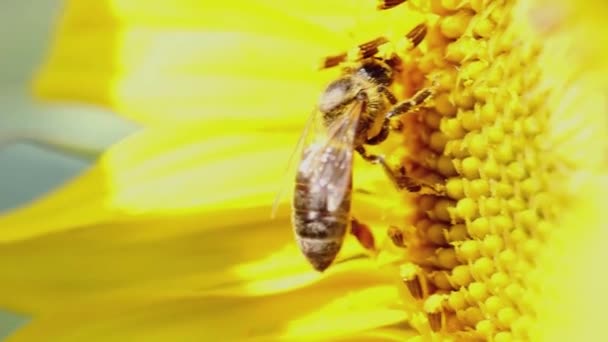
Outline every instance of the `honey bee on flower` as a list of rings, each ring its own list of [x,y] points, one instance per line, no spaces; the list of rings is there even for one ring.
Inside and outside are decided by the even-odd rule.
[[[395,68],[400,61],[398,56],[378,56],[378,47],[389,42],[387,38],[381,37],[358,46],[357,59],[343,67],[341,76],[329,84],[320,97],[317,109],[313,113],[299,142],[303,151],[296,178],[294,195],[292,220],[297,243],[301,251],[316,270],[323,271],[332,264],[341,247],[350,223],[352,234],[361,241],[370,234],[366,232],[366,226],[351,217],[352,168],[354,151],[371,163],[379,163],[397,188],[415,192],[421,189],[421,184],[407,174],[403,168],[396,170],[389,165],[382,156],[369,154],[364,145],[375,145],[385,141],[390,132],[390,119],[408,113],[422,105],[434,93],[431,87],[422,89],[409,99],[399,101],[390,89],[394,78]],[[412,49],[422,42],[427,32],[426,24],[419,24],[406,35]],[[340,65],[349,60],[346,53],[326,58],[322,67],[328,68]],[[372,243],[363,241],[364,246]]]

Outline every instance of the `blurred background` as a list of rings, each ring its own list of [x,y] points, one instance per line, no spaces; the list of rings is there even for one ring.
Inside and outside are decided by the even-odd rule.
[[[0,0],[0,191],[0,212],[16,207],[63,183],[86,168],[104,148],[131,132],[135,126],[99,109],[75,104],[56,104],[40,103],[29,96],[29,82],[42,62],[53,33],[53,25],[60,14],[62,0]]]
[[[36,102],[29,94],[29,83],[42,61],[53,34],[53,26],[61,12],[62,0],[0,0],[0,214],[28,202],[62,184],[86,169],[105,148],[135,130],[136,126],[100,109],[74,104],[52,104]],[[27,319],[0,309],[0,341]]]

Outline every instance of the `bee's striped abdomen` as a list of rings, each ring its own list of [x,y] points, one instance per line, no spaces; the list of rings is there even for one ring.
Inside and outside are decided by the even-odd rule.
[[[301,173],[297,174],[293,205],[293,225],[297,242],[304,255],[316,270],[323,271],[333,262],[341,247],[347,230],[349,220],[351,199],[350,198],[351,191],[349,189],[337,208],[333,211],[327,210],[327,196],[322,193],[315,193],[311,191],[313,183],[318,180],[308,178]]]

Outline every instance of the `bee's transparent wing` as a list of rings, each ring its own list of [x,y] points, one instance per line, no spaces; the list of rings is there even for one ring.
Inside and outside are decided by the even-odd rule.
[[[288,161],[286,169],[278,192],[274,200],[271,213],[271,218],[275,218],[281,201],[285,195],[287,189],[293,186],[296,174],[295,173],[303,152],[304,146],[309,145],[311,140],[315,136],[322,134],[323,129],[320,121],[320,116],[317,110],[313,110],[308,119],[301,135]]]
[[[311,184],[311,192],[318,193],[320,197],[327,199],[326,207],[330,211],[337,210],[345,196],[350,192],[351,186],[354,145],[359,118],[364,107],[364,102],[355,100],[348,106],[343,114],[333,122],[322,139],[316,139],[313,144],[305,147],[303,158],[298,172],[308,179],[315,179],[315,184]]]

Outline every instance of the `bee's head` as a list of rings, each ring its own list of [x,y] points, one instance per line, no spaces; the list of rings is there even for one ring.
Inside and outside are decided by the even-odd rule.
[[[329,84],[329,85],[323,93],[319,102],[319,108],[322,112],[327,113],[354,100],[363,91],[367,89],[356,79],[364,78],[371,85],[389,86],[393,80],[393,72],[391,67],[382,60],[372,59],[352,69],[348,69],[347,75]]]
[[[365,77],[376,84],[385,86],[389,86],[393,80],[393,71],[391,67],[386,63],[381,60],[374,59],[364,63],[358,70],[357,73],[361,76]]]

